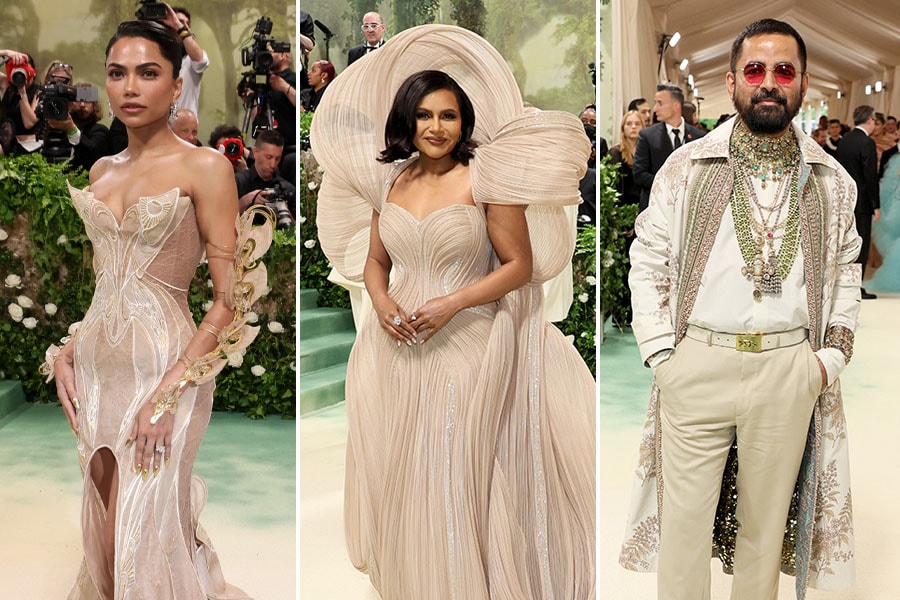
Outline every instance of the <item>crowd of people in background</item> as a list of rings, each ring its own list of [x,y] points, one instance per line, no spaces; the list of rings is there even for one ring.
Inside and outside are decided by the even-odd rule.
[[[897,117],[876,111],[872,106],[862,105],[853,112],[853,124],[844,123],[839,119],[823,114],[808,135],[829,155],[835,158],[848,172],[857,184],[858,196],[856,210],[857,228],[864,241],[858,262],[863,265],[863,276],[880,266],[883,258],[872,238],[871,230],[881,216],[880,198],[900,193],[900,134]],[[618,204],[637,205],[639,212],[645,209],[655,174],[674,150],[683,144],[698,139],[711,130],[699,120],[695,105],[684,101],[683,91],[676,84],[662,83],[657,88],[652,104],[642,97],[633,99],[622,116],[614,143],[608,152],[611,163],[618,166]],[[733,117],[734,113],[720,115],[713,127],[715,129]],[[873,299],[877,296],[862,289],[861,294],[863,299]],[[625,233],[631,242],[632,230]],[[602,159],[606,153],[600,152],[597,158]],[[605,147],[605,139],[600,144]]]
[[[104,86],[75,80],[75,67],[63,59],[51,61],[40,79],[33,56],[20,50],[2,49],[0,56],[0,154],[15,155],[39,153],[52,163],[66,163],[66,168],[89,171],[98,159],[122,152],[127,146],[127,135],[121,122],[110,114],[109,127],[101,122],[104,116],[97,89]],[[281,52],[271,47],[272,62],[265,91],[267,106],[261,107],[254,90],[240,86],[236,92],[242,100],[254,126],[252,131],[243,131],[235,125],[224,123],[214,128],[208,146],[226,155],[232,163],[239,188],[242,178],[262,182],[252,202],[242,204],[242,209],[254,203],[271,203],[279,215],[279,226],[288,227],[294,220],[296,129],[297,98],[300,94],[290,52]],[[160,22],[173,30],[182,41],[183,57],[179,75],[182,79],[181,94],[171,108],[169,124],[176,135],[191,145],[200,147],[199,128],[202,78],[211,61],[191,28],[191,13],[185,7],[172,7],[165,3],[167,16]],[[334,74],[333,65],[316,63],[311,84],[304,71],[300,84],[315,91],[314,106]],[[272,116],[270,127],[256,112],[268,107]],[[60,99],[69,99],[63,115],[54,110]],[[306,39],[301,35],[302,50],[307,51]],[[256,163],[258,156],[265,156],[264,165]],[[289,208],[288,215],[280,202]],[[245,170],[253,175],[241,175]]]
[[[339,76],[333,63],[328,59],[311,60],[310,56],[316,45],[315,20],[308,12],[301,10],[299,18],[300,43],[302,50],[301,66],[306,66],[301,72],[298,95],[299,99],[298,110],[302,113],[314,113],[329,85]],[[609,151],[607,141],[596,134],[597,116],[595,103],[591,102],[585,105],[579,115],[592,146],[592,153],[588,163],[588,170],[580,183],[583,202],[578,209],[578,225],[596,224],[596,159],[605,156]],[[363,43],[350,48],[347,55],[347,63],[348,67],[365,56],[375,52],[386,43],[386,28],[383,17],[378,12],[366,12],[363,17],[360,29],[364,39]],[[541,110],[527,102],[524,111]],[[244,199],[249,202],[249,196]]]

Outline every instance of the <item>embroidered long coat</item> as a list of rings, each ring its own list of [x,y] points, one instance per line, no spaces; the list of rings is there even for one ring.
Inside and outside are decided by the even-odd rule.
[[[636,241],[631,248],[632,271],[630,277],[634,310],[634,330],[643,360],[662,348],[672,348],[683,338],[710,251],[733,188],[733,171],[728,156],[730,138],[735,122],[734,118],[705,137],[676,151],[656,176],[648,209],[636,221]],[[796,577],[797,598],[803,600],[807,586],[830,590],[852,586],[854,546],[847,437],[839,380],[833,381],[819,397],[815,405],[786,532],[783,571]],[[860,267],[854,262],[861,243],[854,224],[855,184],[838,163],[794,125],[801,151],[801,242],[811,344],[819,350],[828,328],[840,326],[855,331],[859,307]],[[624,567],[640,571],[656,571],[662,491],[660,434],[657,426],[659,391],[654,383],[642,437],[626,534],[619,560]],[[728,566],[727,554],[733,555],[733,537],[717,531],[714,550]],[[729,465],[723,478],[723,498],[734,497],[733,465]],[[734,509],[734,502],[721,502],[717,522],[734,524],[734,517],[721,514]]]

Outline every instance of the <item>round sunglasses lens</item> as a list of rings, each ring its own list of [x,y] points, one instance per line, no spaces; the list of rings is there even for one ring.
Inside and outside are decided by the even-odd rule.
[[[789,84],[795,79],[796,72],[793,66],[785,64],[780,64],[775,66],[774,72],[776,80],[779,84],[784,85]]]
[[[752,63],[745,66],[743,71],[746,82],[752,85],[757,85],[764,80],[766,69],[761,65]]]

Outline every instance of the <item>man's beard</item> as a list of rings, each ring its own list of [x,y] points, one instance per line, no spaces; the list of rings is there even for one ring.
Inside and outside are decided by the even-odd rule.
[[[773,90],[768,91],[761,90],[750,96],[750,103],[744,104],[736,94],[733,103],[742,120],[753,133],[771,134],[780,133],[786,128],[799,111],[802,102],[800,97],[793,103],[785,96],[778,93]],[[778,102],[778,106],[762,106],[758,104],[764,100],[774,100]]]

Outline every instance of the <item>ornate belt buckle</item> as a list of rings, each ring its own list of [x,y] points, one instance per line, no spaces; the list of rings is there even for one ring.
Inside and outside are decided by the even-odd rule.
[[[735,337],[735,346],[736,350],[746,352],[762,352],[762,334],[737,334]]]

